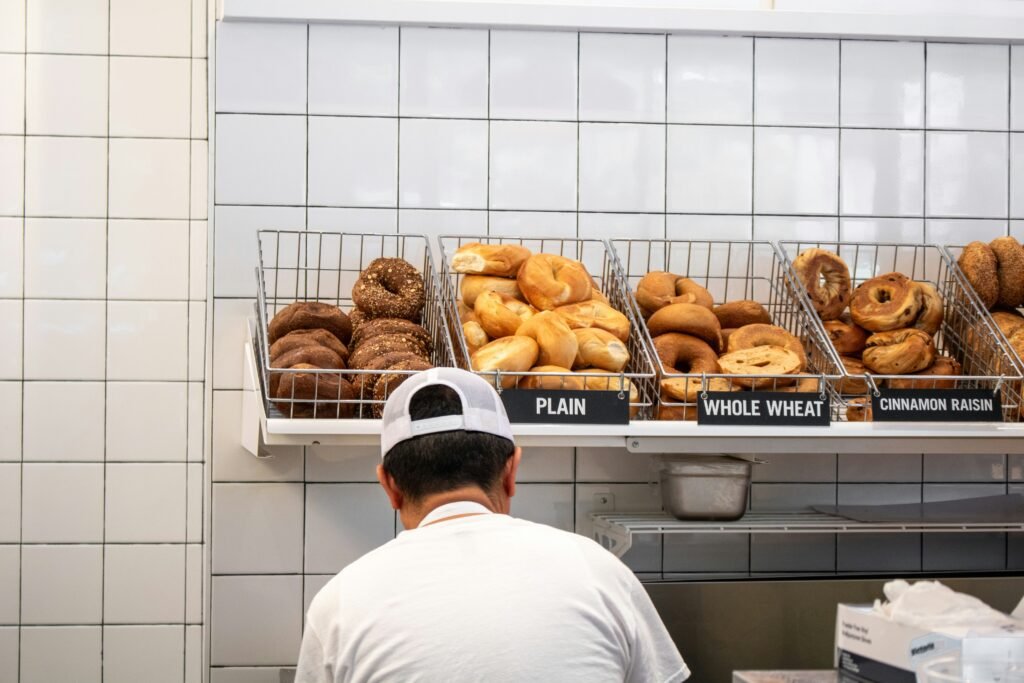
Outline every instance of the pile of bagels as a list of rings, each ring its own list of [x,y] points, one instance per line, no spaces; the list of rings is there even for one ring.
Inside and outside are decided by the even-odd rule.
[[[966,278],[984,305],[989,309],[994,320],[1004,336],[1020,357],[1024,358],[1024,319],[1016,309],[1024,304],[1024,247],[1013,237],[1005,236],[993,240],[988,244],[978,241],[971,242],[963,249],[957,263]]]
[[[272,370],[290,370],[290,372],[270,372],[268,394],[285,415],[298,418],[347,418],[352,416],[360,402],[373,400],[373,416],[380,417],[384,401],[413,371],[431,369],[432,342],[430,333],[419,324],[425,303],[423,277],[417,269],[405,260],[396,258],[378,258],[371,262],[360,274],[352,290],[353,309],[349,315],[333,304],[311,301],[294,302],[277,312],[268,325],[269,360]],[[340,370],[365,370],[370,372],[344,373]]]
[[[461,245],[450,258],[450,269],[461,276],[458,316],[472,368],[478,372],[500,372],[502,388],[593,390],[629,390],[631,403],[638,403],[637,389],[625,378],[608,376],[624,372],[630,360],[628,342],[631,331],[629,318],[610,304],[581,262],[553,253],[535,253],[517,243],[486,244],[475,242]]]
[[[805,371],[808,362],[803,346],[797,337],[781,327],[772,324],[771,315],[765,307],[753,300],[738,300],[715,305],[711,293],[692,279],[664,271],[651,271],[639,280],[635,294],[636,303],[646,322],[657,355],[664,371],[660,380],[660,402],[657,417],[662,420],[695,420],[697,416],[695,403],[703,387],[710,391],[771,390],[817,390],[817,378],[806,378],[815,385],[808,388],[805,383],[797,384],[797,375]],[[708,378],[705,388],[703,374],[738,376]]]
[[[961,375],[961,365],[955,358],[938,354],[933,336],[940,330],[944,316],[942,299],[932,284],[914,280],[899,272],[886,273],[866,280],[852,290],[849,267],[836,253],[813,247],[801,252],[793,262],[794,272],[805,288],[814,308],[821,318],[826,332],[849,376],[840,383],[839,392],[845,396],[854,396],[847,401],[847,421],[871,421],[869,386],[864,376],[870,374],[908,376],[877,381],[876,385],[899,389],[954,388],[955,382],[940,377]]]

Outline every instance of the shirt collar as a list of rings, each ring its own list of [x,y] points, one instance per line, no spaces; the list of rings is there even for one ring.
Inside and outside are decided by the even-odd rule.
[[[421,528],[427,525],[444,519],[461,515],[476,514],[493,514],[491,510],[479,503],[471,501],[458,501],[444,504],[436,508],[429,513],[422,519],[417,528]]]

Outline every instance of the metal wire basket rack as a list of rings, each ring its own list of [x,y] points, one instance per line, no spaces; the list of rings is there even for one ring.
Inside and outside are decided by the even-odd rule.
[[[933,245],[894,243],[781,241],[777,244],[796,280],[793,261],[804,249],[819,248],[838,254],[850,268],[852,289],[875,276],[898,271],[913,280],[927,282],[935,287],[943,301],[943,322],[934,337],[936,354],[950,356],[960,363],[962,375],[937,376],[931,381],[910,375],[851,374],[840,364],[844,377],[856,381],[839,383],[837,395],[844,420],[852,399],[864,397],[868,392],[877,397],[879,387],[890,386],[895,382],[917,388],[986,389],[1001,396],[1003,421],[1018,421],[1021,403],[1021,373],[990,317],[957,271],[954,261],[943,249]],[[809,310],[814,310],[805,288],[801,285],[798,293]],[[819,317],[814,315],[814,319],[831,349],[837,355]],[[857,393],[849,392],[851,385],[859,388]]]
[[[376,258],[401,258],[416,267],[424,278],[425,302],[419,322],[428,332],[431,340],[430,361],[435,366],[454,366],[454,351],[446,322],[442,290],[428,240],[422,235],[263,230],[258,232],[259,263],[256,270],[257,290],[255,338],[253,342],[257,357],[263,402],[268,417],[287,418],[307,417],[326,419],[379,417],[384,401],[367,387],[382,382],[396,384],[416,371],[409,370],[319,369],[280,369],[271,367],[267,326],[279,310],[296,301],[311,301],[332,304],[349,313],[354,307],[350,292],[361,272]],[[315,385],[311,397],[295,397],[296,378],[289,382],[287,378],[300,373],[313,376]],[[291,387],[291,393],[283,397],[271,396],[271,382]],[[352,394],[345,394],[334,386],[343,386],[342,379],[355,390]]]
[[[631,357],[622,373],[594,373],[600,387],[609,390],[630,393],[629,408],[633,420],[648,418],[655,404],[655,369],[643,339],[641,327],[630,304],[631,295],[617,268],[614,256],[607,242],[599,239],[571,238],[535,238],[479,236],[461,236],[440,236],[438,240],[441,250],[441,274],[456,362],[460,368],[471,369],[470,354],[461,326],[458,305],[462,276],[450,268],[450,257],[462,245],[476,242],[486,244],[515,244],[523,246],[535,253],[555,254],[579,261],[586,267],[597,287],[607,298],[610,305],[626,315],[630,323],[630,332],[626,345]],[[566,384],[579,375],[562,373],[516,372],[512,384],[528,377],[543,378],[544,386],[549,389],[568,388]],[[495,371],[477,372],[492,383],[499,392],[508,387],[510,378],[508,374]]]
[[[686,374],[665,366],[654,349],[654,342],[647,326],[643,324],[643,331],[659,376],[659,380],[685,378],[702,392],[718,387],[722,390],[741,390],[748,379],[762,391],[791,390],[798,383],[803,391],[819,391],[829,400],[841,375],[838,358],[829,348],[813,318],[798,296],[797,285],[778,250],[770,242],[758,241],[670,240],[626,240],[611,240],[620,269],[630,291],[630,304],[636,316],[642,319],[642,314],[633,294],[639,281],[651,271],[666,271],[692,279],[710,292],[716,304],[740,300],[752,300],[762,305],[770,314],[773,324],[783,328],[798,338],[803,346],[807,361],[805,373],[796,375]],[[679,418],[693,420],[697,417],[697,399],[683,401],[672,400],[659,393],[660,409],[666,419]],[[835,413],[835,404],[830,399],[830,409]]]

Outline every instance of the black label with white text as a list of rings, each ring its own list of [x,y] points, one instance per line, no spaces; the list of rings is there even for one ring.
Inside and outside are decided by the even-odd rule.
[[[707,392],[706,397],[698,396],[698,424],[713,425],[817,426],[828,426],[830,422],[829,403],[817,392],[782,393],[762,391],[745,392]]]
[[[999,394],[987,389],[879,389],[879,396],[872,398],[872,421],[931,422],[1002,422],[1002,408]]]
[[[602,424],[629,424],[629,394],[615,391],[602,391],[521,389],[517,390],[505,390],[500,393],[511,423]]]

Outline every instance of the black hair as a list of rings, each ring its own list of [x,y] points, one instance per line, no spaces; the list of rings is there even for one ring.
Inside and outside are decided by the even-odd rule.
[[[462,430],[455,430],[419,436],[396,444],[383,458],[383,468],[393,479],[398,489],[413,502],[420,501],[427,496],[469,486],[476,486],[489,493],[500,481],[502,472],[515,447],[510,440],[489,434]],[[410,418],[416,420],[462,414],[461,400],[455,391],[445,385],[433,385],[422,388],[412,396],[409,406]]]

